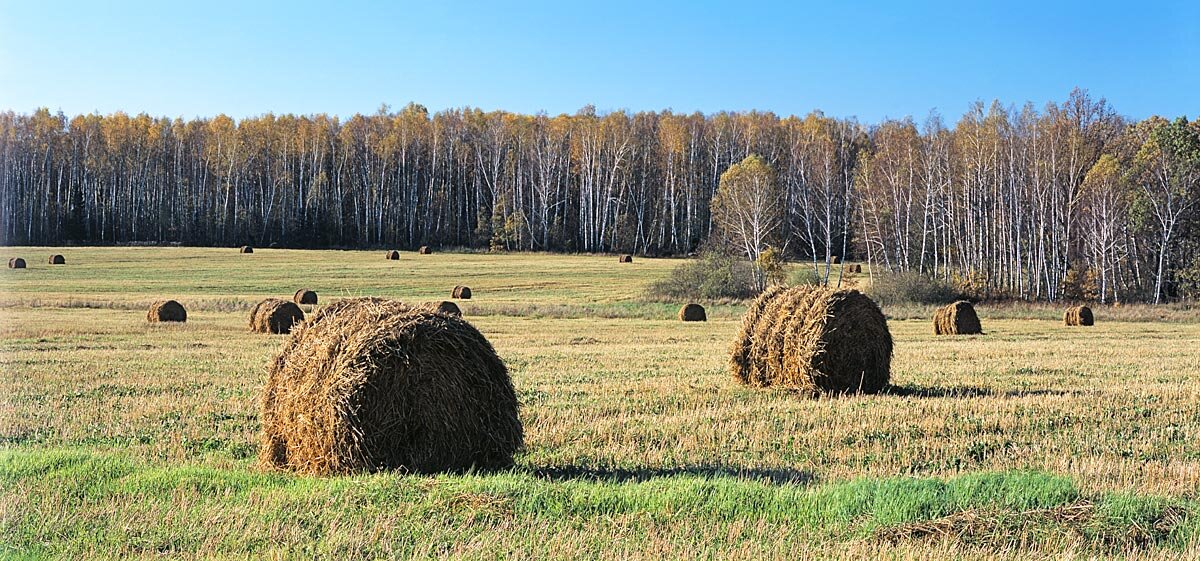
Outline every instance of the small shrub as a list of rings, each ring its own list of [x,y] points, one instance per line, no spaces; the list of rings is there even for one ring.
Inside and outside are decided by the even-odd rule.
[[[876,275],[868,291],[871,298],[883,305],[905,304],[909,303],[920,304],[945,304],[955,301],[958,295],[954,287],[944,281],[938,280],[913,271],[886,273]]]
[[[781,251],[773,247],[768,246],[760,255],[756,262],[756,265],[763,275],[768,286],[786,284],[788,279],[788,265]]]
[[[801,266],[794,269],[791,273],[789,279],[789,285],[793,286],[814,285],[818,285],[822,284],[822,279],[818,272],[810,266]]]
[[[723,254],[714,252],[704,254],[698,259],[686,261],[677,267],[669,278],[655,283],[649,289],[651,296],[664,297],[675,299],[695,299],[746,298],[754,296],[756,292],[753,285],[754,271],[751,263]]]
[[[964,299],[974,301],[980,301],[988,299],[992,294],[985,275],[979,271],[956,273],[952,274],[952,285],[957,294]]]

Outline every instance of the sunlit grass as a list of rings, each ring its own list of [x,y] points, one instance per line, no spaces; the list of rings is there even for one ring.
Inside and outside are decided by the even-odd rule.
[[[1151,321],[1150,311],[1098,310],[1096,328],[1063,328],[1053,307],[980,307],[984,337],[935,338],[920,309],[886,310],[895,341],[892,393],[815,401],[785,392],[746,389],[732,382],[725,362],[741,309],[735,302],[710,307],[709,323],[674,321],[676,303],[646,300],[645,286],[667,275],[678,261],[643,259],[622,266],[611,256],[408,254],[391,263],[378,252],[259,250],[67,248],[67,266],[40,265],[45,249],[7,249],[31,262],[28,271],[0,271],[0,441],[3,445],[0,549],[56,557],[151,557],[161,552],[188,557],[544,557],[607,558],[722,557],[1015,558],[1111,554],[1167,559],[1194,554],[1198,524],[1190,513],[1200,484],[1200,352],[1200,328],[1183,309],[1167,311],[1169,321]],[[324,302],[347,295],[391,296],[410,301],[445,299],[454,284],[469,284],[476,296],[462,307],[510,366],[520,398],[528,445],[511,473],[437,477],[388,474],[316,480],[256,471],[257,401],[267,362],[284,338],[246,332],[247,308],[263,296],[287,296],[301,287],[317,290]],[[159,297],[174,297],[190,308],[186,325],[148,325],[143,305]],[[971,529],[946,539],[917,537],[912,522]],[[1054,508],[1086,506],[1086,521],[1060,522]],[[986,521],[970,527],[955,517]]]

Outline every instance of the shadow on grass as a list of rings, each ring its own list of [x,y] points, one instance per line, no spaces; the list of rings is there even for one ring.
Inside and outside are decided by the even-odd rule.
[[[955,386],[922,386],[910,384],[899,386],[889,386],[880,394],[904,397],[933,398],[956,398],[1054,396],[1077,395],[1080,391],[1051,389],[1024,389],[998,390],[984,387],[963,385]]]
[[[540,478],[555,481],[577,480],[621,483],[646,481],[651,479],[684,476],[708,478],[735,478],[779,485],[785,484],[808,485],[815,481],[813,474],[807,471],[781,468],[777,469],[765,468],[743,468],[712,466],[693,466],[674,468],[612,469],[575,466],[552,466],[554,467],[528,468],[528,473]]]

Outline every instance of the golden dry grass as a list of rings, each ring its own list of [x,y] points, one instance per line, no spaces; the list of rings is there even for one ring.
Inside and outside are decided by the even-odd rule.
[[[1191,502],[1200,490],[1200,324],[1189,321],[1139,322],[1114,320],[1115,310],[1099,307],[1094,329],[1066,329],[1059,310],[1031,308],[1034,319],[1005,319],[1022,311],[978,309],[988,334],[969,338],[934,337],[924,311],[888,321],[895,343],[891,392],[820,400],[741,386],[728,375],[728,349],[739,329],[741,305],[708,305],[708,322],[679,323],[677,305],[641,302],[644,286],[667,275],[677,260],[639,259],[634,267],[612,268],[611,257],[438,254],[436,259],[404,261],[404,272],[372,252],[261,251],[250,261],[226,249],[61,249],[70,267],[41,265],[0,275],[0,436],[7,459],[0,461],[0,554],[44,547],[45,557],[152,557],[161,549],[185,558],[244,557],[384,556],[631,558],[712,556],[725,558],[1052,559],[1111,555],[1139,559],[1194,557],[1195,539],[1104,549],[1076,533],[1023,533],[1026,544],[963,537],[886,540],[816,532],[758,503],[790,490],[901,476],[952,478],[966,474],[1035,470],[1071,479],[1083,495],[1125,494]],[[515,459],[518,476],[474,476],[464,479],[379,475],[367,480],[288,480],[286,493],[254,479],[231,496],[206,490],[212,477],[252,478],[259,433],[258,400],[269,362],[283,339],[245,334],[245,310],[265,296],[291,294],[297,270],[325,302],[362,294],[428,302],[464,279],[480,291],[462,309],[508,364],[519,397],[528,451]],[[717,485],[751,513],[724,517],[675,507],[561,514],[553,506],[633,493],[708,496],[697,485]],[[113,476],[117,491],[94,490],[86,471],[21,471],[24,454],[47,458],[64,450],[90,457],[112,455],[136,467]],[[165,296],[177,298],[190,310],[185,324],[147,324],[144,304]],[[159,482],[135,493],[119,490],[148,478]],[[729,472],[757,484],[724,483]],[[317,539],[318,549],[294,549]]]

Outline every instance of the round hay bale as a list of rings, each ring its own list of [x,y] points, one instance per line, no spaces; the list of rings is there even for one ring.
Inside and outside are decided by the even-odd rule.
[[[295,292],[293,300],[296,304],[307,305],[316,305],[318,302],[318,297],[317,293],[311,290],[304,289],[300,289]]]
[[[60,254],[54,254],[49,257],[48,263],[52,265],[60,265],[65,264],[65,257]]]
[[[1094,326],[1094,318],[1092,310],[1087,306],[1080,305],[1068,308],[1064,315],[1064,324],[1068,326]]]
[[[839,256],[835,255],[833,255],[832,257],[831,255],[830,263],[833,264],[839,264],[840,260]]]
[[[461,310],[457,304],[451,301],[430,302],[424,307],[436,313],[445,314],[459,317],[463,316]]]
[[[253,247],[246,245],[248,246],[241,246],[240,251],[240,253],[247,254],[254,253],[254,251]]]
[[[754,380],[753,375],[755,361],[751,358],[753,337],[765,308],[776,298],[787,289],[783,286],[775,285],[767,288],[750,304],[742,320],[742,324],[734,345],[731,361],[735,378],[744,384],[753,385],[764,385]]]
[[[471,299],[472,295],[472,291],[469,287],[458,285],[452,291],[452,298],[459,299]]]
[[[681,307],[678,313],[678,316],[681,321],[689,322],[698,321],[703,322],[707,320],[705,309],[700,304],[690,303]]]
[[[261,402],[262,433],[259,459],[263,465],[314,474],[327,474],[399,469],[422,473],[501,468],[512,464],[512,455],[523,446],[523,429],[518,414],[518,403],[507,369],[485,337],[461,318],[408,307],[399,302],[375,299],[347,299],[327,306],[294,331],[272,364]]]
[[[862,273],[862,265],[860,264],[854,264],[849,267],[851,273]]]
[[[619,258],[619,263],[632,263],[633,261],[633,256],[631,255],[621,255]]]
[[[877,393],[889,384],[893,342],[883,313],[870,298],[856,290],[834,290],[814,285],[788,288],[775,287],[766,291],[752,304],[743,320],[742,330],[732,347],[731,366],[735,378],[744,384],[760,387],[780,387],[820,393]]]
[[[7,266],[11,269],[26,269],[26,263],[24,259],[18,257],[16,258],[10,258]]]
[[[186,322],[187,317],[187,313],[184,307],[175,300],[160,300],[153,303],[150,308],[147,315],[147,321],[152,323],[163,322]]]
[[[304,321],[304,313],[296,303],[281,299],[269,298],[262,301],[254,307],[250,314],[249,325],[251,331],[261,333],[282,334],[289,333],[296,324]]]
[[[400,252],[396,250],[391,250],[386,252],[385,256],[387,260],[400,260]]]
[[[972,304],[967,301],[957,301],[936,310],[933,320],[935,335],[966,335],[983,334],[981,324]]]
[[[427,246],[421,246],[418,251],[419,254],[425,255],[432,254],[432,250]]]

